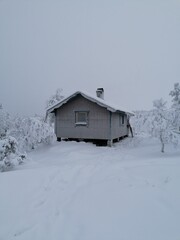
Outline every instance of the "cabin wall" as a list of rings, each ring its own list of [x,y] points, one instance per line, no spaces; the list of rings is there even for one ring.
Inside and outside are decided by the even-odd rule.
[[[112,126],[111,135],[112,139],[114,139],[122,137],[128,135],[127,120],[127,115],[124,115],[124,124],[121,123],[121,116],[124,114],[118,113],[112,113]]]
[[[109,111],[108,111],[104,108],[86,99],[80,95],[75,96],[77,97],[70,99],[66,104],[61,106],[60,108],[56,110],[56,116],[55,131],[58,138],[66,138],[99,139],[109,139]],[[75,121],[75,112],[78,111],[87,111],[89,112],[88,119],[88,125],[86,126],[76,126]]]

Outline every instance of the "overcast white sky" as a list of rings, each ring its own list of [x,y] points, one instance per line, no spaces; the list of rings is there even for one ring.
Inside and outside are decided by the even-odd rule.
[[[153,100],[162,97],[167,100],[171,100],[168,95],[175,82],[180,82],[180,0],[174,0],[75,0],[0,0],[0,101],[9,112],[30,115],[44,112],[45,103],[49,96],[53,94],[57,88],[62,88],[65,94],[76,90],[83,89],[93,94],[97,87],[103,87],[105,91],[105,97],[120,107],[124,106],[130,110],[151,109]]]

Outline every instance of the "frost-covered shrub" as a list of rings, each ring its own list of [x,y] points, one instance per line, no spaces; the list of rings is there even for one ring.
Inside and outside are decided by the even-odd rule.
[[[174,117],[173,121],[173,125],[175,130],[180,133],[180,85],[179,83],[175,83],[174,85],[174,89],[170,92],[170,96],[172,97],[172,109],[174,110],[173,113]]]
[[[174,85],[174,89],[172,91],[171,90],[169,94],[172,98],[173,105],[171,106],[175,108],[175,109],[179,109],[180,111],[180,85],[179,83],[175,83]]]
[[[0,171],[4,171],[9,169],[16,165],[17,165],[21,164],[26,157],[26,155],[20,153],[18,147],[18,143],[16,139],[14,137],[10,136],[10,132],[13,128],[13,121],[8,113],[4,111],[1,104],[0,105]]]
[[[134,117],[133,115],[130,119],[131,125],[133,129],[133,131],[135,135],[146,134],[150,131],[148,131],[150,124],[151,120],[150,120],[152,115],[152,111],[134,111]]]
[[[54,129],[41,118],[39,117],[30,117],[26,118],[16,118],[14,121],[14,127],[12,131],[11,130],[11,135],[15,137],[17,140],[19,144],[21,151],[26,150],[24,151],[29,151],[33,149],[37,148],[38,145],[43,143],[48,144],[52,143],[55,140]]]
[[[44,119],[40,117],[16,117],[12,118],[9,114],[4,111],[0,103],[0,171],[4,171],[10,168],[23,162],[26,157],[26,152],[36,148],[40,144],[48,144],[52,143],[55,139],[54,128],[44,121]]]
[[[179,140],[179,136],[174,130],[174,124],[176,115],[174,111],[174,109],[167,109],[166,106],[166,102],[163,101],[163,99],[158,99],[160,100],[155,100],[153,104],[154,105],[154,109],[149,111],[137,111],[135,112],[135,116],[131,118],[131,123],[133,127],[133,131],[137,134],[147,134],[153,137],[154,137],[158,138],[161,144],[161,151],[164,152],[165,144],[170,143],[171,143],[176,146],[177,146]]]
[[[10,115],[6,112],[3,110],[2,105],[1,103],[0,106],[0,139],[6,136],[8,132],[8,130],[9,130],[11,126],[11,122]]]
[[[161,145],[161,152],[165,152],[164,151],[165,144],[170,143],[176,144],[178,143],[178,139],[176,134],[174,133],[173,128],[173,119],[171,114],[169,114],[171,110],[167,110],[166,106],[166,102],[163,101],[163,99],[158,99],[160,100],[155,100],[153,104],[154,104],[154,108],[153,113],[151,120],[151,135],[156,137],[159,138]]]
[[[18,148],[18,144],[15,138],[8,136],[10,137],[5,137],[5,138],[0,140],[0,171],[4,171],[9,169],[16,165],[23,163],[23,161],[26,157],[26,155],[24,154],[20,154]]]

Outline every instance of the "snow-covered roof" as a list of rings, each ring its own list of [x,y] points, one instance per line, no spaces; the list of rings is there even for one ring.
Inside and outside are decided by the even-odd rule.
[[[135,115],[131,112],[126,110],[127,109],[120,108],[114,105],[108,103],[104,100],[98,97],[92,95],[83,91],[77,91],[64,98],[60,101],[50,107],[46,109],[47,114],[52,112],[56,109],[60,107],[64,104],[68,102],[71,99],[80,94],[80,95],[89,100],[97,104],[102,107],[106,108],[108,111],[113,112],[123,112],[129,115]]]

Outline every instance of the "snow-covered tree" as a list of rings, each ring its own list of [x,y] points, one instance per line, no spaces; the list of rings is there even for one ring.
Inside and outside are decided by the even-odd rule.
[[[55,139],[54,130],[48,123],[46,123],[42,117],[34,116],[36,117],[19,117],[17,116],[13,118],[3,109],[2,104],[0,104],[0,171],[4,171],[15,165],[22,163],[26,156],[26,152],[38,147],[41,144],[48,144],[52,143]]]
[[[162,99],[158,99],[160,100],[156,100],[153,102],[154,108],[152,118],[151,120],[152,122],[150,130],[151,135],[158,138],[160,140],[161,146],[161,152],[164,152],[165,146],[165,144],[170,143],[177,144],[178,140],[176,135],[173,131],[172,121],[173,122],[172,116],[172,112],[166,108],[166,102]]]
[[[3,171],[5,171],[11,168],[16,165],[22,164],[25,158],[26,158],[26,154],[22,154],[20,153],[18,148],[18,144],[15,138],[11,137],[12,136],[8,136],[1,139],[0,140],[0,172]]]
[[[43,118],[37,117],[30,117],[24,118],[16,117],[14,120],[14,126],[11,132],[11,135],[16,138],[19,144],[21,151],[29,151],[38,147],[38,145],[44,143],[49,144],[53,142],[55,138],[54,131],[54,130],[48,123],[44,122]]]
[[[54,105],[63,99],[64,97],[62,93],[64,91],[61,89],[57,89],[55,94],[50,97],[47,101],[46,103],[46,107],[47,109],[52,106]],[[54,113],[49,113],[46,117],[46,122],[50,124],[50,126],[53,126],[55,120],[55,116]]]
[[[151,121],[152,111],[146,111],[142,110],[140,111],[134,111],[134,116],[130,118],[131,123],[133,130],[133,131],[135,135],[146,134],[148,133],[149,135],[149,131],[148,130],[151,123]]]
[[[178,136],[174,130],[173,125],[174,120],[175,116],[174,111],[173,109],[167,109],[166,104],[166,102],[162,99],[160,99],[153,102],[154,108],[153,110],[147,111],[137,111],[135,112],[135,116],[131,118],[131,122],[133,127],[134,132],[139,135],[143,134],[147,134],[153,137],[154,137],[158,138],[161,144],[161,151],[164,152],[165,148],[165,144],[170,143],[174,144],[172,145],[177,145],[179,140]]]
[[[170,96],[172,96],[173,107],[180,110],[180,84],[179,83],[175,83],[174,85],[174,89],[171,91],[170,92]]]
[[[21,164],[26,157],[26,155],[20,153],[18,143],[16,139],[10,135],[10,133],[13,127],[13,123],[12,119],[8,113],[3,109],[2,104],[0,104],[0,171],[4,171],[10,168],[15,165]]]
[[[175,83],[174,85],[174,89],[170,92],[170,96],[172,97],[172,103],[173,101],[172,108],[173,110],[174,108],[174,118],[173,125],[175,130],[180,132],[180,85],[179,83]]]
[[[11,123],[10,115],[5,111],[4,110],[2,106],[2,104],[0,104],[0,139],[4,138],[7,134],[8,130],[10,129]]]
[[[52,106],[63,99],[64,97],[62,93],[64,91],[61,89],[57,89],[55,94],[53,95],[47,100],[46,104],[46,108],[48,108]]]

